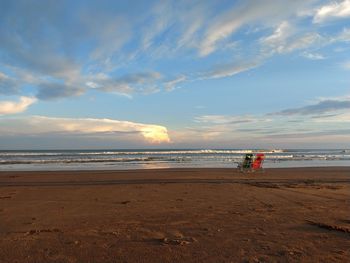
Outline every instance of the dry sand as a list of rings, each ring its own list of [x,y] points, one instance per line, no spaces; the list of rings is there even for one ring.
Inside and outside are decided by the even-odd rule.
[[[317,168],[267,169],[264,173],[242,174],[234,169],[182,169],[115,171],[33,172],[0,172],[0,262],[162,262],[350,262],[350,168],[340,168]]]

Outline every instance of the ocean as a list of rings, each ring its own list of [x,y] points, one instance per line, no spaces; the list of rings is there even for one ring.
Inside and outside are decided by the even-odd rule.
[[[305,149],[263,150],[231,149],[166,149],[164,150],[4,150],[0,151],[0,171],[41,170],[108,170],[131,169],[175,168],[234,168],[242,161],[243,157],[246,153],[264,153],[266,157],[264,164],[264,168],[303,167],[328,166],[350,166],[350,149]]]

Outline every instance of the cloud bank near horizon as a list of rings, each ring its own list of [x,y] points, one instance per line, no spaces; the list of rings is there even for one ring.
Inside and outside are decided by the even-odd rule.
[[[307,145],[311,146],[324,145],[330,142],[337,145],[346,145],[350,143],[350,96],[344,96],[336,98],[322,98],[313,104],[298,108],[284,110],[267,114],[225,115],[207,115],[197,116],[194,121],[195,125],[189,127],[185,130],[179,131],[172,135],[174,141],[181,139],[195,138],[199,143],[202,141],[220,143],[223,145],[275,145],[279,147],[289,147],[297,145]]]
[[[0,137],[35,137],[46,136],[50,137],[75,136],[82,136],[88,138],[98,138],[98,137],[111,139],[116,141],[120,140],[133,141],[137,141],[142,144],[148,145],[164,143],[169,143],[170,139],[166,127],[158,125],[145,124],[132,122],[107,119],[79,118],[57,118],[41,116],[27,116],[29,117],[4,118],[0,118]]]

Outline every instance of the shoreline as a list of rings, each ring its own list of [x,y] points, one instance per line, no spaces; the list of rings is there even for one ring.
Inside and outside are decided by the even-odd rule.
[[[111,172],[134,171],[144,171],[165,170],[163,171],[172,170],[189,170],[187,169],[195,170],[199,170],[203,169],[214,170],[212,169],[219,170],[237,170],[236,165],[229,165],[225,166],[207,166],[209,167],[203,166],[173,166],[153,167],[147,168],[149,167],[141,167],[121,168],[119,169],[114,167],[109,169],[104,168],[92,169],[88,167],[85,169],[71,169],[67,168],[59,169],[12,169],[4,170],[0,169],[0,173],[11,173],[11,172],[15,173],[24,172],[24,173],[37,172],[41,173],[50,172],[64,173],[69,172]],[[288,169],[332,169],[343,168],[345,169],[350,168],[350,164],[338,165],[330,165],[326,165],[310,166],[292,166],[282,167],[278,166],[272,167],[263,165],[263,170]]]

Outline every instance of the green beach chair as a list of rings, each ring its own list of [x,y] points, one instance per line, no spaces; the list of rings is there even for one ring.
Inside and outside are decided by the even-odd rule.
[[[253,160],[253,154],[245,154],[244,158],[242,162],[242,163],[239,164],[237,168],[242,172],[249,171],[250,171],[252,166]]]

